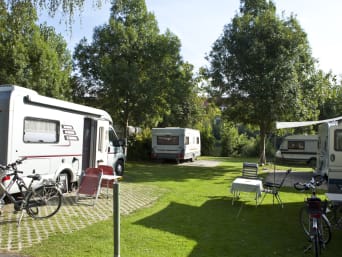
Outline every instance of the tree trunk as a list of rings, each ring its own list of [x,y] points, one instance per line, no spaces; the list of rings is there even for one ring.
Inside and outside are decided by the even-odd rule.
[[[262,127],[260,130],[260,146],[259,151],[260,149],[259,156],[259,164],[261,165],[266,164],[266,133],[264,129]]]

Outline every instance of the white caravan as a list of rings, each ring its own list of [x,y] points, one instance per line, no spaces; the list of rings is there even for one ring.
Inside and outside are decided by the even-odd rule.
[[[118,174],[123,173],[125,159],[123,145],[117,137],[112,125],[112,120],[108,113],[102,110],[43,96],[32,90],[12,85],[1,85],[0,91],[0,164],[6,164],[21,158],[27,158],[19,168],[27,175],[34,172],[42,175],[43,179],[62,180],[69,189],[77,184],[81,172],[89,167],[96,167],[99,163],[113,166]],[[13,187],[13,193],[17,193],[17,188]]]
[[[176,160],[177,163],[183,160],[189,160],[194,161],[197,157],[201,155],[201,147],[200,134],[199,130],[192,129],[188,128],[170,127],[164,128],[152,128],[152,159],[157,159],[161,160],[166,159]]]
[[[302,162],[307,164],[312,167],[316,166],[317,153],[318,149],[318,135],[291,135],[285,137],[280,146],[278,151],[276,153],[276,158],[277,162]]]
[[[336,118],[318,121],[292,122],[277,122],[277,128],[289,128],[315,125],[319,125],[318,130],[318,145],[317,162],[315,172],[317,175],[327,176],[329,180],[328,187],[328,192],[337,193],[342,193],[342,117],[338,117]]]

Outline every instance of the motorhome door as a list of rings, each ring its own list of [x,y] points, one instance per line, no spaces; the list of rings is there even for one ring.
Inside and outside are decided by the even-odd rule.
[[[96,147],[95,151],[96,153],[96,164],[107,164],[107,157],[108,137],[108,128],[109,126],[108,121],[98,120],[97,123],[97,128]]]
[[[108,137],[108,121],[96,120],[89,118],[85,118],[84,123],[83,147],[82,170],[84,170],[89,167],[96,167],[100,162],[106,162],[107,158],[107,152],[106,152]]]

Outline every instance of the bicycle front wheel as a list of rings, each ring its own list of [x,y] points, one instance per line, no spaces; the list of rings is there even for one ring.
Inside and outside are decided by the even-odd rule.
[[[62,203],[62,194],[58,188],[54,186],[46,186],[44,185],[30,192],[27,199],[27,203],[26,210],[29,215],[34,218],[37,219],[49,218],[58,212]]]

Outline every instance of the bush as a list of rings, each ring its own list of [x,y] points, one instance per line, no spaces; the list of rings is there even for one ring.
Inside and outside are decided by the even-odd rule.
[[[141,134],[137,134],[133,135],[128,138],[127,155],[127,160],[140,161],[149,160],[151,155],[152,139],[151,134],[151,130],[149,129],[144,129]]]
[[[200,132],[201,134],[201,155],[212,155],[214,151],[215,145],[215,139],[212,133],[211,129],[202,128]]]
[[[255,138],[248,138],[245,134],[245,138],[241,141],[241,146],[239,154],[242,157],[254,157],[258,155],[258,150],[257,143]]]

